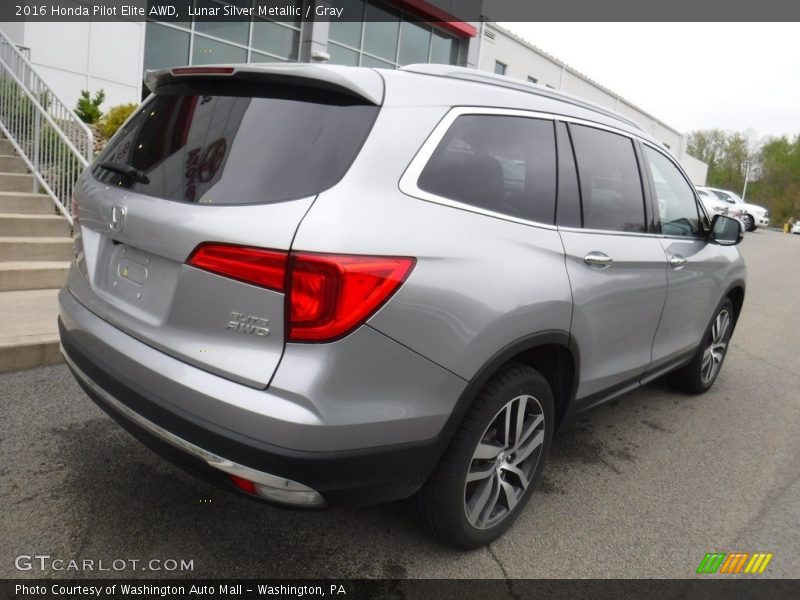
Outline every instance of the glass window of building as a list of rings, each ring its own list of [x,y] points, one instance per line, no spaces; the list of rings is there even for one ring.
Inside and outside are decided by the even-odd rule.
[[[146,26],[144,61],[145,69],[158,69],[188,64],[189,60],[190,33],[173,27],[169,27],[149,21]]]
[[[158,69],[174,66],[211,64],[216,63],[277,62],[298,60],[303,23],[300,18],[277,21],[255,18],[250,21],[204,21],[200,18],[193,17],[191,21],[171,22],[148,21],[146,31],[144,69]],[[242,8],[255,7],[255,14],[262,3],[257,0],[194,0],[195,8],[211,8],[232,5]],[[303,0],[289,0],[284,4],[296,6],[302,16]]]
[[[507,65],[499,61],[495,61],[495,64],[494,71],[496,74],[505,75],[506,71]]]
[[[255,8],[252,21],[214,20],[204,21],[202,17],[194,17],[189,21],[164,22],[148,21],[146,31],[144,69],[158,69],[174,66],[228,63],[296,61],[300,59],[300,50],[304,27],[311,27],[314,23],[303,23],[301,17],[278,20],[261,19],[257,15],[261,0],[188,0],[196,9],[223,8],[228,5],[244,8]],[[459,38],[401,11],[388,2],[376,0],[337,0],[336,4],[355,20],[343,21],[331,20],[328,25],[328,51],[331,64],[385,68],[390,69],[413,63],[432,63],[457,64],[461,45]],[[304,15],[310,0],[288,0],[283,4],[296,6],[297,14]]]
[[[388,5],[374,1],[356,0],[340,0],[336,5],[344,8],[345,13],[361,21],[340,22],[332,21],[329,26],[329,37],[327,50],[331,57],[329,62],[333,64],[387,68],[394,68],[415,63],[431,63],[458,64],[459,40],[432,26],[400,12]]]

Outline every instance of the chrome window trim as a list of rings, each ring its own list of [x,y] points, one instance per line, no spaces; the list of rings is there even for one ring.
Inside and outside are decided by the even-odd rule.
[[[645,141],[639,135],[605,124],[592,121],[577,117],[555,115],[556,120],[573,124],[586,126],[607,131],[631,139],[632,141],[637,139]]]
[[[556,227],[560,231],[571,233],[583,233],[599,235],[610,235],[630,237],[666,237],[659,233],[643,232],[633,232],[613,230],[608,230],[568,227]]]
[[[585,119],[556,114],[530,110],[472,106],[460,106],[451,108],[433,129],[400,178],[399,185],[400,191],[411,197],[465,211],[536,228],[574,233],[583,233],[631,237],[674,238],[661,233],[643,232],[631,232],[570,227],[564,227],[528,220],[481,208],[428,192],[419,188],[417,183],[422,171],[450,127],[457,118],[464,115],[479,115],[506,116],[530,118],[588,126],[626,137],[633,142],[637,140],[664,154],[664,150],[652,142],[634,133]],[[693,186],[681,166],[677,165],[681,173],[694,191]],[[687,239],[679,236],[675,239]],[[697,195],[695,190],[695,199],[697,203]],[[676,162],[667,156],[674,163]]]

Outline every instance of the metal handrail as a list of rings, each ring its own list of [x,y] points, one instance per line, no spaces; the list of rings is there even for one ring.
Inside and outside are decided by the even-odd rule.
[[[94,147],[92,132],[55,92],[47,85],[24,55],[0,29],[0,129],[26,163],[34,177],[32,192],[42,190],[49,195],[60,212],[72,223],[71,208],[72,191],[77,178],[92,160]]]

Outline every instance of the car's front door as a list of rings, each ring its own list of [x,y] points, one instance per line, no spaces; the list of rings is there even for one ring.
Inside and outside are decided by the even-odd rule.
[[[721,254],[718,246],[707,241],[707,234],[702,225],[702,212],[695,191],[675,162],[663,152],[647,144],[642,144],[643,154],[652,181],[655,210],[662,234],[659,240],[665,253],[669,265],[667,298],[653,346],[653,361],[651,372],[656,373],[690,357],[698,346],[718,301],[722,274],[726,270],[719,268],[729,261]]]

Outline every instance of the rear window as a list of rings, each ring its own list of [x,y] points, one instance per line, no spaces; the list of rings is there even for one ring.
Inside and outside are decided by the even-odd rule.
[[[368,134],[378,112],[378,107],[362,103],[348,96],[285,86],[212,82],[174,85],[146,102],[127,125],[114,136],[109,145],[94,164],[92,173],[99,181],[163,199],[202,204],[245,204],[270,203],[315,195],[338,182],[350,166]]]

